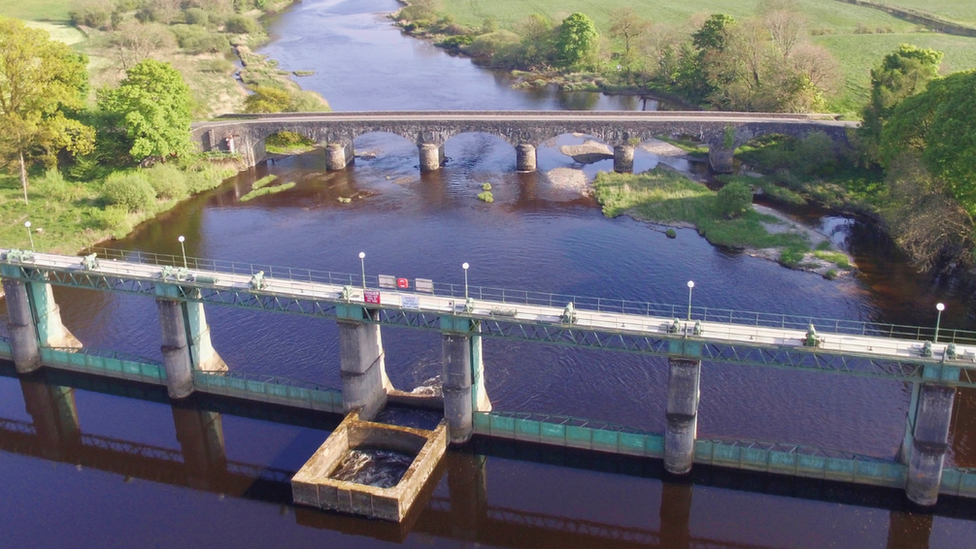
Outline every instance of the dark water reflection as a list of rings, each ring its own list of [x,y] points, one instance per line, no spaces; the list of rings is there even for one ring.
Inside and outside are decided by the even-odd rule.
[[[492,546],[497,547],[659,547],[919,548],[964,547],[976,532],[973,507],[944,499],[931,515],[904,509],[900,492],[884,490],[842,490],[836,485],[696,468],[690,483],[663,479],[659,464],[645,460],[600,457],[577,452],[483,441],[464,451],[450,451],[406,521],[399,525],[291,507],[289,478],[336,424],[333,418],[203,396],[170,408],[164,391],[61,373],[18,379],[9,367],[0,368],[0,469],[5,487],[0,524],[10,547],[286,547],[324,544],[341,547],[378,547],[393,543],[408,547]],[[95,424],[80,403],[100,398],[100,410],[118,412],[114,426]],[[117,429],[142,424],[160,432],[151,436],[119,433]],[[140,403],[142,411],[133,418],[122,409]],[[36,517],[58,517],[50,522]]]
[[[903,508],[904,494],[697,468],[690,484],[663,479],[659,463],[496,444],[477,445],[466,453],[451,452],[427,505],[404,527],[292,508],[286,479],[320,445],[337,420],[205,399],[172,408],[163,392],[128,386],[93,385],[48,374],[47,379],[0,378],[0,463],[6,491],[0,521],[7,545],[40,547],[281,547],[326,544],[343,547],[404,546],[598,547],[732,547],[968,548],[976,537],[970,503],[944,498],[933,515]],[[868,225],[822,212],[796,212],[801,221],[820,228],[855,256],[860,274],[832,282],[728,250],[714,248],[689,229],[670,241],[655,227],[627,219],[605,219],[593,199],[580,193],[578,183],[611,166],[608,161],[581,167],[557,150],[560,145],[581,143],[582,137],[565,136],[539,149],[539,174],[515,174],[512,146],[478,133],[454,137],[445,148],[450,161],[442,171],[419,175],[416,145],[395,136],[373,133],[356,140],[356,150],[376,153],[343,172],[327,174],[321,152],[289,158],[242,175],[209,194],[195,198],[113,246],[178,255],[177,235],[184,235],[189,256],[358,273],[358,252],[366,251],[366,272],[462,283],[461,262],[469,262],[471,283],[479,285],[684,304],[687,279],[695,280],[694,305],[931,326],[936,300],[947,303],[942,328],[976,328],[972,289],[954,280],[919,277]],[[636,108],[635,98],[512,91],[503,78],[390,29],[375,12],[395,9],[393,0],[354,1],[307,1],[279,17],[273,29],[280,38],[264,49],[290,70],[315,69],[303,85],[324,93],[338,110],[413,109]],[[893,459],[903,436],[910,391],[902,383],[708,363],[703,367],[699,436],[790,441]],[[591,417],[661,433],[664,428],[665,364],[659,359],[487,339],[484,346],[488,392],[497,409]],[[207,309],[214,345],[233,370],[280,375],[339,386],[337,327],[325,320],[214,307]],[[156,308],[151,298],[57,288],[64,323],[87,345],[161,358]],[[384,330],[387,369],[394,386],[405,391],[425,384],[440,372],[441,341],[434,332]],[[950,463],[976,465],[976,391],[960,391],[953,420]],[[255,179],[269,173],[298,184],[288,192],[239,203]],[[661,161],[686,172],[696,166],[639,150],[634,165],[641,172]],[[496,201],[489,205],[474,198],[485,182],[491,183]]]

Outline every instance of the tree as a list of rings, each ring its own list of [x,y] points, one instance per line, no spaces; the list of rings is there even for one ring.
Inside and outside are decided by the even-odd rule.
[[[162,49],[172,48],[176,46],[176,39],[166,26],[158,23],[140,23],[135,20],[129,20],[119,25],[117,30],[106,35],[104,39],[107,46],[113,50],[122,70],[127,70]]]
[[[66,149],[73,154],[85,154],[93,148],[94,134],[92,129],[67,116],[66,112],[83,107],[87,91],[86,57],[73,51],[64,43],[51,40],[45,30],[27,28],[20,20],[0,17],[0,114],[3,130],[0,134],[0,155],[5,165],[18,165],[26,204],[28,186],[27,167],[37,160],[49,166],[56,163],[58,151]]]
[[[762,22],[770,34],[772,40],[787,59],[791,56],[793,48],[798,44],[805,19],[799,14],[800,8],[795,0],[762,0],[758,7],[758,11],[761,15]]]
[[[560,27],[556,43],[557,58],[561,66],[568,68],[578,67],[594,55],[597,47],[599,35],[592,20],[584,14],[576,12],[570,15],[564,19]]]
[[[610,36],[622,39],[625,47],[624,56],[629,59],[633,43],[650,30],[650,22],[640,17],[636,11],[631,7],[624,7],[612,11],[610,15],[610,27],[609,32]]]
[[[178,71],[167,63],[146,59],[127,71],[127,76],[116,89],[104,89],[99,92],[99,106],[103,111],[116,115],[132,144],[130,151],[132,158],[142,161],[160,159],[187,154],[191,150],[190,133],[190,95],[189,88]]]
[[[932,80],[925,91],[905,99],[892,112],[882,131],[879,153],[882,165],[888,167],[895,165],[900,157],[908,153],[920,155],[922,162],[934,178],[940,180],[949,194],[972,216],[976,216],[976,136],[971,129],[976,126],[976,71],[967,71]]]
[[[883,128],[898,104],[907,98],[923,91],[930,80],[936,77],[943,56],[941,52],[902,43],[899,49],[885,56],[880,66],[871,71],[871,99],[862,112],[863,121],[857,133],[861,141],[861,148],[869,162],[877,162],[881,161],[879,150]]]
[[[736,23],[735,19],[731,16],[724,14],[713,14],[704,23],[701,28],[692,35],[693,43],[702,55],[706,55],[710,51],[723,51],[729,31]]]

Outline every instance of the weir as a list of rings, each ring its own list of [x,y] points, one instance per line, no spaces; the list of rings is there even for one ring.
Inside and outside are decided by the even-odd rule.
[[[360,282],[360,276],[293,270],[260,272],[252,265],[217,266],[194,258],[187,269],[174,269],[180,258],[103,250],[110,261],[0,249],[0,267],[7,290],[12,338],[0,341],[0,356],[31,364],[137,381],[166,387],[170,397],[179,400],[196,391],[307,409],[372,417],[391,397],[401,398],[386,378],[381,326],[404,326],[442,333],[443,413],[450,442],[460,444],[478,436],[661,459],[669,473],[686,475],[696,463],[771,473],[905,489],[911,501],[932,506],[940,493],[976,498],[976,471],[943,467],[955,388],[976,386],[976,333],[945,329],[941,344],[928,341],[925,329],[842,321],[823,322],[819,333],[810,328],[818,319],[730,311],[688,310],[687,321],[678,320],[686,308],[643,303],[575,298],[563,304],[563,296],[519,292],[517,300],[486,288],[457,287],[422,281],[414,292]],[[914,386],[900,462],[786,443],[697,439],[696,430],[702,362],[725,362],[898,381]],[[667,357],[669,366],[666,433],[660,435],[592,421],[491,410],[480,347],[486,336]],[[248,376],[228,371],[210,344],[203,304],[218,304],[336,319],[340,327],[341,391],[276,378]],[[156,297],[162,330],[163,363],[67,345],[49,285],[62,285]],[[201,417],[198,428],[192,420],[180,440],[214,440],[213,422]],[[219,450],[206,450],[193,463],[221,462]],[[44,307],[39,315],[23,303]]]

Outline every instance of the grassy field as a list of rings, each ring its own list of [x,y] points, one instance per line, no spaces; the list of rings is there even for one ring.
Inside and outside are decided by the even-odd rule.
[[[945,53],[942,69],[943,74],[976,68],[976,38],[963,37],[934,33],[908,33],[904,34],[836,35],[815,37],[815,41],[831,50],[840,63],[845,76],[845,90],[832,102],[838,112],[848,112],[856,110],[868,100],[870,81],[870,69],[878,65],[886,54],[894,50],[902,43],[909,43],[922,47],[934,49]]]
[[[736,17],[745,17],[755,13],[758,0],[742,0],[736,3],[725,0],[700,0],[693,2],[674,0],[533,0],[441,0],[442,11],[451,14],[460,24],[479,25],[488,17],[494,17],[502,27],[509,27],[533,13],[542,13],[558,21],[573,12],[583,12],[593,19],[602,33],[609,29],[609,15],[614,9],[630,6],[650,21],[674,24],[682,24],[699,14],[726,13]],[[889,27],[896,32],[905,32],[915,29],[917,25],[903,21],[878,10],[830,0],[798,0],[810,28],[828,28],[838,33],[853,32],[859,22],[871,28]]]
[[[25,20],[65,22],[69,20],[68,12],[70,3],[66,0],[0,0],[0,14]]]
[[[966,24],[976,25],[976,3],[971,0],[922,0],[874,0],[875,2],[892,6],[911,9],[940,16],[945,19]]]
[[[86,40],[86,36],[76,28],[68,23],[39,21],[27,21],[26,26],[33,28],[42,29],[48,32],[53,40],[59,41],[69,45],[79,44]]]

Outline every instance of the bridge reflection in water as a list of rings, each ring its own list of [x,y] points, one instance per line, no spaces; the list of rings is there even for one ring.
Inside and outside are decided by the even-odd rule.
[[[658,530],[520,509],[489,503],[487,468],[490,456],[535,461],[555,466],[589,469],[639,477],[658,478],[664,474],[659,464],[620,456],[595,461],[586,452],[548,448],[523,443],[477,438],[471,448],[449,452],[412,514],[400,525],[294,507],[298,525],[401,543],[412,533],[497,547],[561,547],[594,546],[610,548],[652,547],[667,548],[759,548],[764,546],[692,535],[692,506],[695,488],[712,486],[827,501],[889,510],[887,549],[928,549],[933,523],[933,514],[914,514],[889,503],[903,501],[894,490],[862,488],[851,494],[837,488],[837,484],[754,475],[702,467],[693,472],[692,482],[662,482]],[[226,454],[222,418],[226,414],[320,429],[333,429],[342,417],[202,395],[170,406],[180,450],[87,433],[81,428],[74,394],[77,389],[163,403],[169,402],[164,389],[47,369],[28,377],[18,376],[11,364],[0,364],[0,376],[17,379],[31,422],[0,417],[0,450],[120,475],[229,496],[278,504],[284,510],[291,508],[290,479],[294,471],[232,460]],[[973,520],[976,513],[947,499],[936,508],[937,513]],[[619,501],[621,507],[641,504],[633,501]]]

